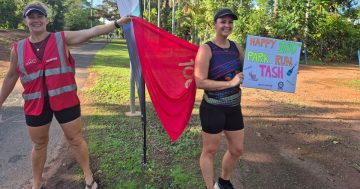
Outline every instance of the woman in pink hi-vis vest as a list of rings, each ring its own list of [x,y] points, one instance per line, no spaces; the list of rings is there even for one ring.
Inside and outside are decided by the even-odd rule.
[[[24,109],[28,132],[33,143],[32,158],[32,170],[33,178],[32,189],[37,189],[42,188],[42,174],[46,158],[50,124],[54,114],[58,121],[74,153],[76,159],[84,172],[86,189],[94,189],[99,187],[94,180],[89,163],[88,147],[82,136],[81,129],[81,122],[80,103],[77,94],[77,88],[75,80],[75,63],[67,47],[84,42],[91,38],[111,31],[130,21],[130,17],[124,17],[112,23],[96,26],[92,28],[78,31],[68,31],[53,33],[46,32],[46,27],[49,22],[47,16],[47,9],[45,5],[39,2],[34,2],[25,7],[23,12],[24,22],[30,31],[30,36],[15,43],[11,51],[11,64],[8,72],[4,80],[0,93],[0,108],[13,89],[19,77],[24,88],[23,97],[25,102]]]

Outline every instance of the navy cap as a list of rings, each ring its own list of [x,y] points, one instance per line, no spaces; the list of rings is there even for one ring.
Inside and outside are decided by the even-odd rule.
[[[32,11],[36,11],[43,15],[47,16],[47,12],[45,8],[40,5],[36,4],[31,4],[33,5],[29,5],[28,8],[27,6],[23,13],[23,17],[29,16],[27,15]]]
[[[238,18],[234,12],[231,9],[226,8],[218,10],[214,16],[214,22],[219,18],[220,18],[224,16],[230,16],[234,19],[232,20],[237,20]]]

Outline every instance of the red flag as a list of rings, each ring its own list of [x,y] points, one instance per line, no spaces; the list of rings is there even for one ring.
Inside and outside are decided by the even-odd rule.
[[[196,87],[193,75],[194,67],[194,63],[198,47],[155,26],[138,17],[132,17],[135,39],[142,70],[147,88],[154,107],[161,122],[172,141],[176,141],[184,130],[191,116],[195,98]]]

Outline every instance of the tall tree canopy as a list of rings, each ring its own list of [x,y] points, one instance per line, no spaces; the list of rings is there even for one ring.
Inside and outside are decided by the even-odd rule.
[[[230,38],[239,42],[245,46],[246,36],[250,34],[303,42],[306,46],[311,57],[325,61],[342,61],[355,60],[357,51],[360,47],[360,25],[355,25],[360,18],[360,6],[358,0],[306,0],[300,1],[282,0],[170,0],[143,0],[144,18],[157,25],[158,5],[160,6],[160,27],[180,37],[193,43],[200,44],[213,38],[213,16],[217,9],[227,7],[232,9],[239,15],[239,20],[235,21],[234,31]],[[102,4],[92,7],[89,0],[41,0],[49,6],[49,17],[50,23],[47,29],[54,31],[66,29],[75,30],[88,28],[92,25],[100,24],[99,18],[113,19],[118,17],[118,12],[115,0],[103,0]],[[22,23],[22,11],[24,7],[30,0],[0,0],[0,28],[18,28],[25,27]],[[93,16],[89,16],[92,9]]]

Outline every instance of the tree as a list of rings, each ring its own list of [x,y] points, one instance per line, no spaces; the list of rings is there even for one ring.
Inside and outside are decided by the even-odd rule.
[[[8,29],[9,28],[16,29],[20,19],[16,13],[17,7],[14,1],[12,0],[0,0],[0,13],[1,11],[0,18],[0,28]]]
[[[97,13],[99,16],[107,19],[110,20],[118,16],[119,15],[119,11],[116,2],[116,0],[103,0],[103,3],[98,7],[97,11],[98,11]]]
[[[51,10],[51,14],[49,16],[50,19],[48,20],[50,21],[47,27],[49,31],[60,31],[64,29],[65,22],[64,20],[65,16],[64,15],[66,12],[67,11],[65,6],[64,5],[63,1],[51,0],[44,0],[44,2],[48,5]]]
[[[160,20],[161,15],[160,17],[161,11],[161,1],[159,0],[157,2],[158,7],[157,5],[158,9],[157,7],[157,26],[160,27],[161,27]]]
[[[144,12],[143,16],[156,25],[159,17],[159,22],[162,28],[180,37],[193,43],[200,44],[213,38],[213,15],[218,9],[226,7],[232,9],[238,15],[239,20],[235,21],[233,33],[229,38],[245,45],[247,35],[257,35],[289,40],[294,40],[306,43],[310,57],[327,61],[342,61],[356,58],[355,50],[360,44],[360,33],[359,26],[354,26],[354,22],[360,18],[360,3],[355,0],[306,0],[302,1],[282,0],[188,0],[181,1],[174,0],[144,0]],[[49,31],[62,30],[65,26],[72,30],[84,29],[90,27],[90,20],[99,23],[99,17],[110,19],[118,15],[116,0],[103,0],[103,4],[92,9],[88,0],[41,0],[49,5],[48,17],[50,22]],[[0,28],[22,28],[22,14],[24,6],[31,0],[0,0]],[[94,16],[90,17],[90,10],[94,11]]]

